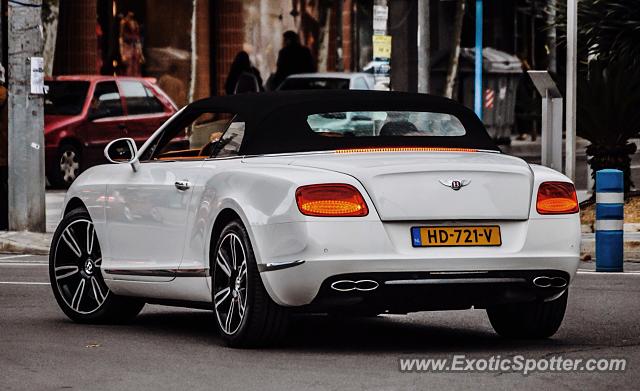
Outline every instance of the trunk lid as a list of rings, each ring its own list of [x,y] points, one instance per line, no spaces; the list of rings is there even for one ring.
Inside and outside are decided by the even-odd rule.
[[[471,153],[465,152],[391,152],[387,153],[367,153],[298,155],[289,163],[293,165],[326,169],[350,175],[359,180],[366,189],[383,221],[418,220],[523,220],[528,219],[532,194],[533,174],[528,164],[521,159],[501,154],[480,152]]]

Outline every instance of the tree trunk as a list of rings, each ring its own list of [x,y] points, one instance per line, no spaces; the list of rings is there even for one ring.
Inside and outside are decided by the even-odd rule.
[[[321,22],[320,30],[319,35],[319,46],[317,62],[317,67],[319,72],[326,72],[328,67],[329,47],[329,41],[331,21],[331,13],[325,9],[318,11],[325,14],[323,19],[322,15],[318,18]],[[324,22],[322,25],[322,20]]]
[[[430,38],[430,0],[423,0],[418,2],[418,30],[419,34],[418,39],[418,93],[430,93],[430,49],[431,45]]]
[[[547,41],[549,53],[548,58],[548,70],[553,74],[557,74],[557,35],[555,23],[556,23],[556,10],[557,4],[556,0],[548,0],[548,8],[547,21],[548,25],[547,36]]]
[[[454,27],[453,48],[452,48],[448,66],[444,94],[445,97],[449,98],[453,98],[453,90],[458,69],[459,61],[461,38],[465,8],[465,0],[457,0]]]

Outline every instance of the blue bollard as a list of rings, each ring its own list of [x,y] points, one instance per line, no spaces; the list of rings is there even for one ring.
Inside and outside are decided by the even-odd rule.
[[[596,259],[596,271],[601,272],[623,272],[623,249],[624,241],[623,237],[624,205],[624,186],[623,171],[612,169],[604,169],[596,172],[596,221],[595,225],[596,231],[595,235]]]

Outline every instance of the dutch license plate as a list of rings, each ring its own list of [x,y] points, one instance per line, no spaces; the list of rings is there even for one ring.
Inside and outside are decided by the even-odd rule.
[[[437,227],[415,227],[411,228],[412,242],[413,247],[455,246],[501,246],[500,226],[439,226]]]

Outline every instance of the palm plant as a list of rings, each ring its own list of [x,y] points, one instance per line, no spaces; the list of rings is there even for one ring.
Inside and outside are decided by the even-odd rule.
[[[578,0],[578,35],[579,55],[583,60],[590,56],[596,57],[600,60],[610,62],[616,61],[622,58],[629,60],[635,65],[640,65],[640,1],[636,0]],[[557,0],[556,14],[559,36],[566,41],[566,0]]]
[[[630,168],[631,156],[636,150],[636,144],[629,143],[629,139],[636,136],[640,130],[640,47],[640,0],[578,0],[578,55],[580,62],[577,91],[578,96],[577,117],[577,134],[591,142],[587,150],[590,165],[594,173],[602,168],[614,168],[622,170],[625,176],[625,195],[631,187]],[[561,41],[566,42],[566,0],[557,0],[556,25]]]
[[[636,66],[632,65],[634,61],[625,57],[619,57],[616,62],[607,62],[599,60],[590,62],[588,72],[580,72],[578,79],[577,130],[577,134],[591,142],[586,151],[589,158],[589,163],[594,173],[598,170],[605,168],[614,168],[624,171],[625,194],[627,195],[632,184],[630,174],[630,155],[636,152],[636,145],[627,141],[631,138],[636,136],[640,130],[640,69]]]

